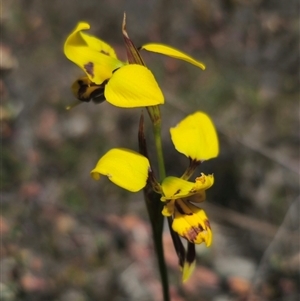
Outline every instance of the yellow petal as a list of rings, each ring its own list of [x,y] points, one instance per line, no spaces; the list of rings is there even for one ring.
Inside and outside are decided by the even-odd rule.
[[[211,246],[212,238],[212,233],[208,219],[204,211],[196,206],[190,203],[186,202],[182,200],[176,200],[175,209],[175,213],[173,222],[172,226],[173,230],[181,236],[185,238],[190,242],[195,244],[199,244],[205,242],[207,247]]]
[[[181,51],[178,50],[172,47],[166,45],[154,43],[150,43],[145,45],[144,45],[140,48],[143,49],[153,52],[169,56],[178,59],[183,60],[196,66],[202,69],[203,70],[205,70],[205,66],[203,63],[196,60],[190,56]]]
[[[105,55],[118,59],[114,49],[110,45],[103,41],[93,36],[87,34],[81,31],[81,30],[85,30],[90,29],[90,25],[89,24],[84,22],[80,22],[78,25],[79,33],[82,38],[90,48]]]
[[[187,196],[193,189],[195,184],[192,182],[187,181],[180,178],[176,177],[169,176],[164,179],[161,185],[162,190],[164,195],[161,199],[163,201],[181,198]]]
[[[136,107],[144,107],[158,105],[164,103],[164,97],[153,75],[150,70],[143,66],[134,64],[130,64],[123,67],[114,72],[112,77],[108,82],[105,88],[105,97],[107,101],[116,106],[121,107],[129,108]]]
[[[145,187],[148,176],[148,172],[150,165],[148,159],[140,154],[128,149],[116,148],[107,152],[98,162],[95,168],[91,172],[91,176],[96,180],[100,180],[100,174],[107,176],[112,182],[119,186],[132,192],[138,191]]]
[[[94,37],[87,35],[81,31],[91,28],[89,24],[84,22],[80,22],[73,31],[68,37],[64,45],[64,52],[67,58],[76,64],[85,72],[92,82],[99,84],[108,79],[112,76],[112,72],[124,64],[116,58],[116,55],[112,47],[100,40]]]
[[[213,185],[214,181],[213,175],[205,175],[202,173],[200,177],[196,178],[195,182],[186,181],[180,178],[174,177],[166,177],[163,181],[161,185],[162,190],[164,194],[161,199],[162,201],[178,199],[182,198],[186,198],[190,196],[196,195],[195,200],[199,199],[198,202],[202,202],[205,198],[205,190],[209,188]]]
[[[206,175],[203,173],[201,173],[201,175],[195,179],[195,185],[193,191],[195,193],[197,193],[201,191],[201,190],[205,190],[211,187],[214,183],[214,177],[212,174]]]
[[[171,137],[175,147],[177,151],[194,160],[201,161],[210,159],[218,156],[219,150],[219,146],[217,134],[213,123],[209,117],[205,114],[201,112],[197,112],[193,114],[188,116],[184,119],[175,127],[170,129]]]

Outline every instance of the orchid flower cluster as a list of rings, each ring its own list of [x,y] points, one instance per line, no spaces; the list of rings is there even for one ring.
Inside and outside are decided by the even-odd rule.
[[[205,200],[205,191],[214,184],[214,176],[201,173],[194,181],[189,181],[196,169],[203,161],[216,157],[219,151],[218,140],[215,128],[212,121],[205,113],[198,111],[188,116],[170,130],[171,138],[176,150],[188,158],[189,164],[186,170],[181,177],[166,176],[162,150],[160,105],[164,105],[164,96],[152,72],[147,68],[141,55],[143,50],[161,54],[190,63],[204,70],[204,64],[176,49],[162,44],[150,43],[136,49],[126,30],[126,17],[124,16],[122,29],[127,55],[127,62],[119,60],[113,48],[105,42],[84,32],[91,28],[87,22],[80,22],[67,38],[64,47],[64,52],[67,58],[79,66],[85,74],[74,82],[71,89],[79,102],[91,102],[99,103],[106,101],[115,106],[124,108],[145,107],[152,122],[158,161],[159,177],[156,176],[148,155],[146,141],[144,133],[144,118],[142,114],[138,132],[139,152],[125,148],[113,148],[101,157],[91,173],[92,179],[99,180],[102,175],[106,176],[115,184],[131,192],[143,191],[152,227],[163,285],[167,286],[166,270],[163,255],[162,235],[164,216],[167,220],[184,281],[189,278],[195,266],[196,255],[195,244],[205,243],[208,248],[212,242],[212,231],[206,212],[197,205]],[[187,248],[183,244],[183,240],[187,240]]]

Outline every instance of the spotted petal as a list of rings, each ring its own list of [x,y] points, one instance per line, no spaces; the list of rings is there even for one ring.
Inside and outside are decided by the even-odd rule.
[[[121,187],[132,192],[138,191],[145,187],[148,176],[148,172],[150,165],[148,159],[140,154],[128,149],[116,148],[107,152],[98,162],[95,168],[91,171],[91,175],[95,180],[99,180],[101,174],[107,176],[112,182]]]
[[[202,112],[196,112],[182,120],[176,127],[170,129],[171,137],[175,147],[179,152],[192,159],[198,161],[207,160],[213,158],[217,156],[219,152],[219,147],[217,134],[214,126],[212,121],[207,115]]]
[[[181,236],[185,238],[192,243],[199,244],[205,242],[207,247],[211,246],[212,238],[212,233],[208,219],[204,211],[191,203],[185,202],[182,200],[176,200],[175,207],[176,208],[173,222],[172,226],[173,230]]]
[[[88,30],[91,26],[87,23],[83,22],[79,22],[76,27],[73,31],[68,37],[64,45],[64,52],[68,59],[76,64],[85,72],[92,82],[99,84],[108,79],[112,76],[112,72],[116,69],[125,64],[118,60],[116,56],[115,52],[111,46],[104,42],[92,36],[90,36],[82,32],[84,30]]]
[[[140,48],[148,51],[157,53],[169,56],[178,59],[183,60],[200,68],[205,71],[205,65],[201,62],[196,60],[190,56],[181,51],[178,50],[172,47],[166,45],[155,43],[151,43],[144,45]]]

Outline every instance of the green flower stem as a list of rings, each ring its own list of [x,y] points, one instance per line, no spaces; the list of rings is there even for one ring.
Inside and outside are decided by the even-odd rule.
[[[164,161],[162,146],[161,135],[161,125],[159,124],[155,125],[154,126],[154,136],[157,154],[158,164],[159,173],[159,177],[160,183],[166,176]]]
[[[162,284],[162,286],[164,301],[168,301],[170,300],[169,289],[169,283],[168,278],[167,269],[164,256],[164,252],[162,236],[162,230],[157,232],[154,232],[154,245],[157,256],[159,268]],[[160,220],[162,220],[162,225],[164,219],[161,213],[159,214],[161,215]]]
[[[156,216],[153,222],[156,228],[154,234],[154,242],[157,255],[158,261],[162,282],[164,298],[164,301],[170,301],[169,291],[169,287],[167,271],[164,255],[162,235],[163,231],[164,216],[161,213],[163,208],[163,204],[160,200],[160,195],[156,194],[158,201],[156,206]],[[159,173],[159,177],[160,183],[166,176],[162,146],[161,133],[161,120],[159,117],[153,125],[155,143],[157,154],[158,165]]]
[[[154,136],[158,162],[159,174],[159,181],[161,182],[166,176],[164,160],[162,145],[161,136],[161,117],[160,110],[159,106],[154,106],[150,107],[146,107],[153,125]]]
[[[167,269],[165,261],[164,254],[162,235],[163,226],[164,218],[161,212],[164,204],[160,200],[160,195],[154,192],[153,192],[152,188],[148,186],[144,190],[144,195],[146,202],[148,212],[150,219],[153,237],[154,247],[158,262],[160,277],[161,275],[161,281],[164,301],[170,301],[169,288]]]
[[[167,269],[164,256],[163,241],[163,231],[164,217],[161,213],[164,205],[160,200],[161,195],[156,193],[148,187],[144,192],[146,202],[152,228],[154,244],[155,251],[157,256],[162,285],[164,301],[170,301],[169,288]],[[149,115],[153,125],[153,129],[158,162],[159,176],[160,183],[166,176],[163,153],[161,135],[161,118],[159,106],[147,107]]]

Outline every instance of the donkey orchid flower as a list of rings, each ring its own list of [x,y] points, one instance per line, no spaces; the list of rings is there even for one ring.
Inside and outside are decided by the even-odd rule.
[[[123,30],[123,35],[127,52],[128,62],[124,62],[119,60],[114,49],[107,43],[93,36],[89,35],[84,32],[90,29],[90,25],[85,22],[79,22],[75,28],[66,39],[64,46],[64,52],[67,58],[76,64],[85,72],[86,76],[80,78],[73,83],[72,90],[76,97],[81,101],[87,102],[92,100],[96,103],[106,100],[113,105],[124,108],[141,107],[145,107],[159,105],[164,103],[164,96],[151,71],[145,65],[142,60],[135,60],[137,49],[129,38],[125,29],[125,19],[124,17]],[[188,55],[174,48],[160,44],[151,43],[143,46],[139,49],[158,53],[186,61],[204,70],[205,68],[204,64],[194,59]],[[131,46],[127,47],[130,42]]]

